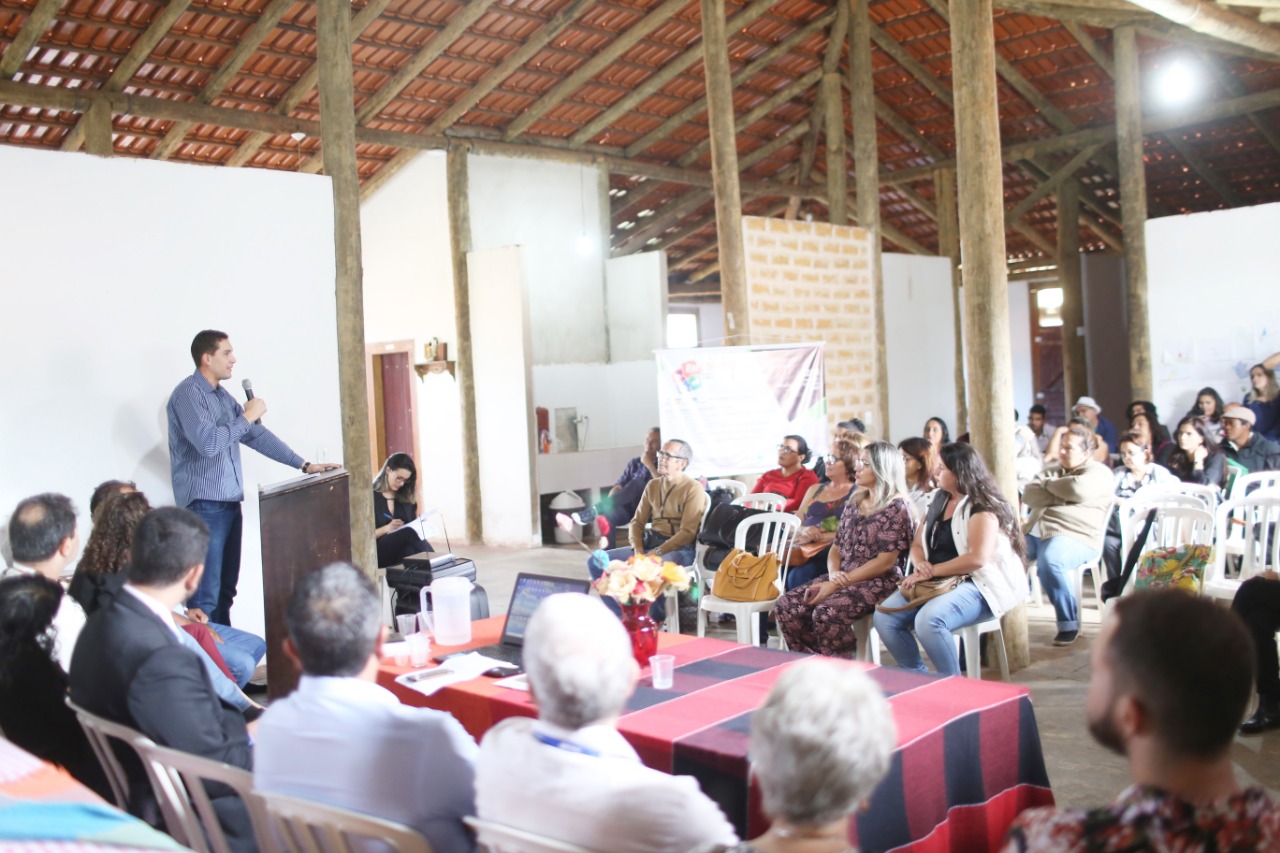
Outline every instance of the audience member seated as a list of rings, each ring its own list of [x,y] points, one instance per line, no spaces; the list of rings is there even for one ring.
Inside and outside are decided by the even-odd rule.
[[[847,439],[855,442],[860,449],[871,442],[865,433],[865,426],[861,420],[856,418],[852,418],[837,423],[833,436],[833,441],[841,439]],[[817,476],[820,483],[825,483],[828,479],[825,468],[826,462],[824,457],[820,457],[814,462],[813,471]]]
[[[436,851],[470,851],[476,845],[461,819],[474,813],[474,764],[478,751],[473,739],[452,716],[443,712],[404,705],[391,692],[376,684],[380,654],[387,630],[380,622],[381,603],[372,583],[350,564],[335,563],[304,576],[294,587],[285,612],[288,629],[285,652],[300,665],[302,674],[296,691],[274,702],[261,719],[255,741],[255,788],[315,801],[402,823],[419,831]]]
[[[1053,643],[1060,646],[1069,645],[1077,639],[1080,627],[1079,604],[1075,597],[1072,578],[1080,565],[1099,556],[1099,542],[1107,521],[1106,514],[1114,490],[1114,480],[1108,468],[1090,458],[1096,447],[1097,437],[1087,429],[1073,424],[1059,440],[1058,462],[1051,464],[1023,490],[1023,503],[1032,510],[1027,525],[1027,552],[1030,559],[1037,561],[1037,571],[1043,590],[1054,606],[1058,631]]]
[[[772,493],[780,495],[786,499],[785,512],[796,513],[809,489],[818,483],[818,476],[804,465],[812,456],[804,437],[788,434],[777,448],[779,468],[765,472],[756,481],[751,493]]]
[[[1131,417],[1129,425],[1129,432],[1137,433],[1142,442],[1149,450],[1152,460],[1162,466],[1166,466],[1170,457],[1176,448],[1167,431],[1155,418],[1153,414],[1146,411],[1138,411]]]
[[[397,452],[389,456],[373,483],[373,506],[378,568],[402,564],[405,557],[434,550],[410,524],[417,519],[416,486],[417,470],[410,454]]]
[[[1273,570],[1267,570],[1260,575],[1245,581],[1238,590],[1232,603],[1232,610],[1243,620],[1251,635],[1256,657],[1256,683],[1259,702],[1256,711],[1240,727],[1241,733],[1251,735],[1280,727],[1280,659],[1277,652],[1276,633],[1280,628],[1280,576]]]
[[[1045,453],[1050,439],[1056,428],[1046,420],[1047,416],[1047,409],[1042,404],[1033,404],[1029,411],[1027,426],[1036,437],[1037,444],[1042,457]]]
[[[715,845],[701,848],[701,853],[841,853],[851,850],[848,839],[850,816],[865,803],[887,772],[897,737],[891,709],[878,686],[864,672],[813,658],[789,667],[772,687],[762,706],[752,714],[749,750],[753,775],[760,789],[762,810],[771,820],[767,833],[751,841],[729,846]]]
[[[80,547],[80,541],[76,527],[76,512],[70,499],[60,494],[44,493],[23,500],[18,505],[9,521],[9,541],[14,565],[0,571],[0,578],[16,575],[38,574],[58,584],[63,571],[74,561]],[[81,605],[69,595],[63,595],[52,623],[56,639],[52,647],[54,656],[64,671],[69,669],[75,647],[86,620],[85,612]]]
[[[183,646],[169,612],[197,590],[209,541],[208,526],[191,511],[170,506],[153,510],[140,524],[134,538],[128,581],[110,604],[96,612],[86,625],[72,661],[69,678],[71,700],[90,712],[137,730],[162,745],[249,770],[253,768],[249,734],[256,723],[247,724],[240,712],[224,705],[214,691],[198,654]],[[245,805],[228,789],[210,785],[214,806],[234,851],[257,850]],[[153,792],[140,762],[128,755],[123,760],[129,777],[131,810],[154,823],[158,818]]]
[[[793,550],[791,564],[786,577],[787,590],[806,584],[820,573],[825,573],[829,545],[835,538],[837,527],[853,487],[853,477],[860,463],[860,449],[849,439],[837,439],[827,460],[826,470],[830,477],[826,484],[816,484],[809,489],[801,503],[798,514],[802,517],[802,525],[796,534],[795,545],[818,545],[826,542],[827,546],[807,559],[797,560],[795,555],[800,552]]]
[[[1049,443],[1043,461],[1047,465],[1058,461],[1063,439],[1070,427],[1075,426],[1085,430],[1095,435],[1094,449],[1091,453],[1091,458],[1109,468],[1111,464],[1110,452],[1107,445],[1098,437],[1094,426],[1086,418],[1073,416],[1067,425],[1057,427]]]
[[[91,520],[94,525],[98,524],[99,511],[104,502],[109,498],[119,494],[125,494],[137,491],[137,485],[132,481],[108,480],[98,485],[91,496],[89,507]]]
[[[1114,470],[1114,495],[1118,501],[1130,498],[1140,489],[1149,485],[1174,485],[1181,481],[1163,466],[1154,462],[1148,445],[1144,437],[1135,430],[1122,434],[1120,441],[1120,453],[1122,466]],[[1118,577],[1121,572],[1122,562],[1125,555],[1121,554],[1122,541],[1120,525],[1120,507],[1117,502],[1108,518],[1103,548],[1103,563],[1107,578]]]
[[[534,612],[524,637],[524,663],[539,718],[511,717],[495,725],[482,739],[476,771],[476,800],[480,818],[594,850],[624,853],[687,851],[706,844],[732,844],[737,840],[733,829],[717,805],[701,792],[696,780],[647,768],[613,725],[634,689],[638,672],[626,631],[597,600],[573,592],[549,597]]]
[[[1038,851],[1094,851],[1101,853],[1140,851],[1280,851],[1280,810],[1263,788],[1239,788],[1230,756],[1234,735],[1250,699],[1254,658],[1249,637],[1239,618],[1209,600],[1168,588],[1119,598],[1113,615],[1105,621],[1090,654],[1091,670],[1086,705],[1089,732],[1103,746],[1125,757],[1133,784],[1108,805],[1093,810],[1040,808],[1025,811],[1015,819],[1004,848],[1007,853]]]
[[[952,632],[963,627],[998,618],[1027,598],[1027,579],[1022,542],[1016,512],[1000,491],[978,452],[969,445],[954,443],[943,446],[941,483],[923,522],[918,527],[911,546],[913,571],[904,578],[899,589],[887,598],[875,612],[874,625],[899,667],[926,672],[919,646],[923,647],[939,675],[959,675],[960,665]],[[904,593],[923,580],[967,575],[956,588],[930,598],[917,607],[910,605]]]
[[[856,650],[852,623],[873,613],[875,607],[896,589],[916,525],[908,501],[901,452],[888,442],[875,442],[861,453],[862,465],[855,471],[856,488],[842,516],[828,558],[828,574],[783,594],[777,601],[774,613],[789,650],[847,657]]]
[[[1254,431],[1273,441],[1280,441],[1280,386],[1276,381],[1275,368],[1280,365],[1280,352],[1268,357],[1264,362],[1251,366],[1250,371],[1251,388],[1244,398],[1243,403],[1255,413]]]
[[[683,566],[693,566],[696,537],[701,526],[708,499],[707,493],[699,482],[685,473],[694,456],[691,446],[683,440],[671,439],[657,454],[657,477],[646,485],[628,531],[631,546],[596,552],[588,559],[588,569],[593,579],[598,579],[611,560],[627,560],[634,554],[654,554]],[[665,600],[659,597],[651,608],[651,615],[660,622],[665,618]],[[610,598],[606,603],[614,612],[620,613],[616,603]]]
[[[661,446],[660,429],[654,426],[646,435],[642,455],[631,459],[616,482],[605,496],[592,507],[570,515],[571,520],[577,524],[586,526],[596,522],[610,549],[616,547],[617,530],[624,526],[633,516],[645,487],[657,474],[657,453]]]
[[[7,739],[40,758],[62,767],[105,798],[112,795],[105,776],[74,714],[66,704],[67,676],[53,655],[57,632],[52,625],[64,594],[60,585],[38,574],[15,574],[0,581],[0,728]]]
[[[1119,436],[1116,426],[1101,414],[1101,407],[1092,397],[1082,396],[1077,401],[1072,411],[1073,415],[1084,418],[1105,444],[1109,453],[1117,453]]]
[[[1015,428],[1014,435],[1015,451],[1014,462],[1015,476],[1019,493],[1028,482],[1043,470],[1044,465],[1043,454],[1038,437],[1029,427],[1020,423],[1018,411],[1015,410]]]
[[[1210,429],[1211,421],[1206,417],[1188,415],[1179,422],[1176,432],[1177,449],[1171,454],[1168,467],[1181,482],[1220,487],[1225,486],[1226,458]]]
[[[1232,403],[1225,407],[1221,421],[1224,438],[1219,446],[1227,458],[1241,465],[1250,473],[1280,470],[1280,445],[1254,431],[1256,416],[1253,410],[1241,404]]]
[[[126,582],[133,538],[138,526],[151,510],[147,497],[138,491],[116,492],[100,503],[95,514],[96,521],[71,582],[69,593],[80,602],[89,616],[112,601]],[[199,623],[173,611],[171,618],[182,630],[178,635],[183,644],[200,654],[213,686],[221,699],[246,714],[247,719],[255,719],[263,709],[242,692],[239,676],[247,683],[265,647],[263,641],[255,635],[220,625],[216,634],[211,626]],[[234,671],[227,660],[236,663]]]
[[[934,452],[934,459],[940,467],[940,450],[943,445],[951,442],[948,426],[945,421],[938,417],[931,417],[926,422],[923,429],[923,437],[932,444]],[[936,476],[940,472],[936,467],[932,473]]]
[[[928,506],[930,496],[937,487],[936,475],[941,469],[940,459],[933,445],[929,440],[919,437],[911,437],[900,442],[898,446],[902,456],[905,478],[908,488],[908,498],[913,510],[913,517],[918,520],[923,518]]]
[[[1219,443],[1222,437],[1222,433],[1220,421],[1224,410],[1224,403],[1220,394],[1213,387],[1205,387],[1198,392],[1195,405],[1187,412],[1186,417],[1203,417],[1206,421],[1206,429],[1213,443]]]

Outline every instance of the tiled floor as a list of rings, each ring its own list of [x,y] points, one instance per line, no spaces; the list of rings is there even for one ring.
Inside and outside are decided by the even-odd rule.
[[[1031,689],[1050,779],[1060,806],[1084,806],[1106,802],[1128,784],[1126,761],[1097,745],[1086,732],[1084,702],[1089,673],[1088,651],[1098,628],[1098,615],[1087,593],[1082,638],[1070,648],[1055,648],[1049,644],[1055,631],[1052,610],[1047,604],[1030,609],[1031,665],[1013,674],[1013,680]],[[476,561],[479,581],[488,593],[492,614],[504,614],[518,572],[525,571],[561,576],[585,577],[587,552],[577,546],[556,546],[525,550],[462,546],[456,550]],[[1260,784],[1280,794],[1280,731],[1261,736],[1237,738],[1233,756],[1241,784]],[[712,633],[732,640],[732,631],[713,628]],[[999,674],[989,670],[986,677],[997,678]]]

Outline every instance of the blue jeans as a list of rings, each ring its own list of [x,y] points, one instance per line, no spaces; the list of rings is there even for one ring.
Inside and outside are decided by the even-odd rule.
[[[1028,534],[1026,540],[1028,559],[1037,561],[1037,573],[1044,593],[1054,607],[1059,631],[1076,631],[1080,630],[1079,605],[1074,593],[1074,576],[1079,566],[1099,556],[1099,549],[1067,535],[1055,536],[1045,540]]]
[[[793,566],[787,570],[784,593],[790,591],[798,587],[806,585],[817,577],[828,573],[828,558],[830,553],[829,549],[822,552],[806,562]]]
[[[686,567],[694,564],[695,550],[693,544],[662,554],[663,559]],[[665,597],[659,597],[652,604],[650,610],[651,617],[661,623],[666,619]],[[616,560],[625,561],[635,553],[633,548],[625,547],[605,551],[610,561]],[[604,567],[600,566],[593,558],[589,558],[587,565],[593,582],[604,574]],[[613,612],[621,617],[621,610],[617,602],[609,596],[601,596],[604,604]]]
[[[958,675],[961,670],[952,631],[993,618],[992,612],[975,585],[970,581],[949,593],[933,598],[918,608],[895,613],[875,612],[873,618],[875,628],[899,667],[922,672],[927,671],[917,644],[917,638],[939,675]],[[907,601],[901,592],[894,592],[881,604],[890,607],[902,607]]]
[[[242,689],[247,685],[255,669],[266,652],[266,643],[262,638],[245,631],[239,630],[229,626],[210,622],[209,626],[225,641],[216,645],[228,668],[232,673],[238,686]]]
[[[197,590],[186,606],[201,609],[213,624],[230,625],[229,613],[236,591],[240,569],[242,525],[241,504],[237,502],[194,500],[186,508],[204,520],[210,530],[210,541],[206,555],[204,572]]]

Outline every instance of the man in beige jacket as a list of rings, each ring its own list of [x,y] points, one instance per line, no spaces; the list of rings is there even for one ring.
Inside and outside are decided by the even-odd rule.
[[[1113,493],[1113,477],[1110,469],[1090,458],[1098,440],[1094,433],[1080,426],[1071,426],[1061,440],[1057,463],[1052,464],[1025,486],[1022,497],[1031,512],[1026,531],[1028,557],[1037,561],[1037,572],[1044,592],[1054,606],[1058,630],[1053,643],[1059,646],[1071,645],[1080,634],[1079,603],[1075,598],[1073,577],[1081,564],[1098,557]]]

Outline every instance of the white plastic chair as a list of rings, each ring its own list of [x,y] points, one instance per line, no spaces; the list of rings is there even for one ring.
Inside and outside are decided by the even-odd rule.
[[[1007,682],[1010,678],[1007,655],[1000,619],[996,618],[953,630],[953,637],[957,645],[957,653],[962,640],[966,665],[966,677],[981,680],[981,635],[990,633],[995,635],[994,649],[997,656],[1001,679]]]
[[[524,830],[476,817],[464,817],[464,823],[476,832],[479,849],[487,853],[598,853],[589,849]]]
[[[781,512],[785,511],[786,499],[781,494],[765,493],[746,494],[733,500],[732,504],[751,508]]]
[[[1228,601],[1233,599],[1243,581],[1261,573],[1269,561],[1273,567],[1280,567],[1280,532],[1275,531],[1280,524],[1280,493],[1266,491],[1228,500],[1218,507],[1215,517],[1216,540],[1219,544],[1214,550],[1213,558],[1206,572],[1201,594]],[[1240,557],[1240,570],[1236,577],[1228,577],[1227,562],[1229,557]],[[1229,550],[1221,545],[1235,535],[1235,528],[1239,528],[1236,549]]]
[[[1197,505],[1211,512],[1215,509],[1222,496],[1221,490],[1213,486],[1190,483],[1163,483],[1149,485],[1137,490],[1128,500],[1151,504],[1158,503],[1196,507]]]
[[[1264,471],[1240,475],[1233,483],[1229,497],[1234,500],[1242,498],[1258,490],[1272,490],[1280,488],[1280,472],[1272,471]]]
[[[1158,548],[1167,548],[1185,545],[1214,545],[1215,523],[1214,514],[1206,509],[1184,506],[1143,506],[1126,521],[1122,518],[1122,531],[1121,554],[1127,555],[1145,523],[1146,516],[1153,507],[1157,513],[1147,540],[1143,544],[1143,552]],[[1137,578],[1136,568],[1120,593],[1121,596],[1131,594]],[[1114,605],[1115,598],[1105,604],[1105,613],[1109,614]]]
[[[747,602],[732,601],[704,592],[699,603],[697,637],[705,636],[707,613],[731,613],[735,616],[738,643],[757,645],[759,641],[759,630],[755,613],[773,611],[777,597],[785,588],[786,567],[795,535],[802,521],[796,515],[780,512],[767,512],[742,520],[735,532],[735,548],[745,551],[748,533],[754,526],[762,526],[759,555],[773,551],[779,558],[779,573],[774,597],[763,601]]]
[[[666,604],[666,617],[660,629],[670,633],[680,633],[679,614],[679,593],[669,586],[664,592],[664,597]],[[695,540],[695,555],[693,565],[684,567],[692,576],[691,589],[695,590],[695,598],[700,597],[701,591],[698,587],[700,579],[699,568],[700,560],[705,556],[706,547]],[[699,525],[699,533],[705,524],[711,509],[711,501],[708,500],[704,509],[703,518]]]
[[[140,746],[169,834],[179,843],[199,853],[229,853],[231,849],[205,786],[206,781],[220,783],[232,789],[245,804],[259,847],[270,850],[272,841],[260,800],[254,794],[252,773],[230,765],[154,744],[149,742]]]
[[[282,851],[293,853],[359,853],[369,848],[367,842],[379,840],[398,853],[431,853],[432,848],[418,832],[401,824],[344,809],[274,793],[257,791],[256,795],[262,804],[266,819],[270,825],[270,843],[261,845],[263,850]]]
[[[747,491],[746,484],[738,480],[725,478],[707,481],[707,489],[708,493],[717,489],[723,489],[730,492],[735,500],[746,495]]]
[[[856,660],[873,663],[877,665],[881,664],[880,643],[879,635],[873,624],[873,615],[868,615],[857,620],[852,624],[856,642]]]
[[[1079,565],[1072,576],[1073,590],[1079,610],[1083,610],[1084,605],[1083,596],[1083,580],[1086,572],[1091,574],[1096,607],[1100,614],[1103,609],[1101,596],[1102,572],[1102,551],[1105,540],[1106,529],[1112,512],[1116,505],[1117,501],[1114,495],[1103,516],[1103,523],[1094,544],[1098,551],[1098,555],[1094,558]]]
[[[137,753],[139,760],[146,767],[142,754],[143,746],[154,746],[153,742],[143,734],[127,726],[110,721],[82,708],[67,697],[66,704],[75,714],[106,776],[117,806],[122,810],[129,811],[131,796],[129,779],[110,741],[114,740],[126,744]]]

